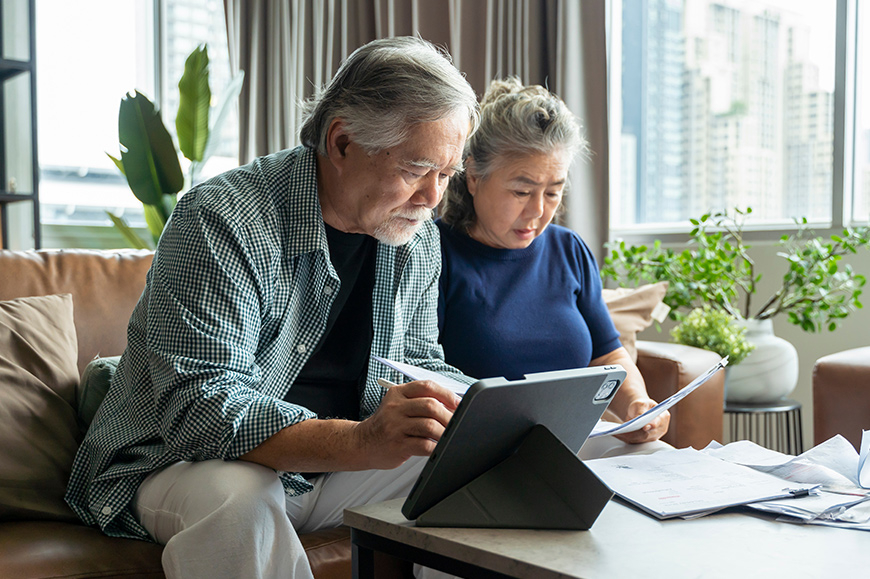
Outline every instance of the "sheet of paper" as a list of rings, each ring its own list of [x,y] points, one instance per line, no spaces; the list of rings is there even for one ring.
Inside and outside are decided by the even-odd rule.
[[[703,451],[711,456],[773,475],[789,481],[820,484],[827,488],[860,493],[857,476],[858,455],[853,446],[842,435],[837,435],[796,457],[776,452],[762,447],[751,441],[737,441],[716,449],[707,449]]]
[[[867,458],[870,456],[870,431],[866,430],[863,430],[860,446],[860,450],[858,472],[858,478],[860,486],[864,488],[870,488],[870,459]]]
[[[770,475],[712,457],[691,448],[655,452],[648,455],[629,455],[584,461],[587,466],[618,495],[659,518],[667,518],[714,511],[726,507],[792,496],[790,491],[814,488],[818,485],[792,484]]]
[[[664,412],[684,398],[704,383],[717,372],[725,367],[729,361],[727,356],[679,391],[642,414],[629,421],[606,430],[595,431],[589,436],[591,438],[599,436],[621,434],[635,431],[640,429],[647,425]]]
[[[377,356],[372,356],[373,359],[397,371],[407,377],[409,381],[426,380],[430,380],[449,389],[460,396],[466,392],[470,385],[462,383],[442,374],[412,365],[390,360]]]
[[[791,516],[806,520],[812,520],[820,517],[834,520],[853,506],[867,501],[868,497],[857,497],[820,491],[807,497],[801,497],[799,501],[791,498],[760,502],[749,505],[751,508],[762,511]]]

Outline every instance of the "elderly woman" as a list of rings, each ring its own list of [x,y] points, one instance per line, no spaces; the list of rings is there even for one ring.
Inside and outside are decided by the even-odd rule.
[[[499,376],[516,379],[528,373],[620,363],[628,375],[608,409],[625,421],[657,404],[648,396],[642,376],[621,343],[602,298],[601,284],[594,256],[576,232],[550,223],[561,206],[570,164],[585,147],[577,120],[560,99],[539,86],[523,87],[516,78],[493,82],[482,100],[480,129],[466,142],[465,156],[466,172],[453,177],[447,190],[442,216],[437,222],[441,232],[443,267],[440,283],[439,328],[447,362],[476,378]],[[667,430],[670,415],[665,413],[641,430],[619,436],[623,442],[640,443],[658,440]]]

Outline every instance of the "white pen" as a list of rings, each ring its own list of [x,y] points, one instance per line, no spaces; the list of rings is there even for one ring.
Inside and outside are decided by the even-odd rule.
[[[383,378],[377,378],[377,383],[382,387],[386,389],[388,389],[392,387],[397,386],[397,384]]]

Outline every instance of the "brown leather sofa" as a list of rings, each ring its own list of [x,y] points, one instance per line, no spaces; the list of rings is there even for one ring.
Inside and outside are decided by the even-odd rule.
[[[815,363],[812,377],[814,429],[814,444],[818,445],[839,433],[852,443],[856,450],[859,448],[863,430],[870,428],[870,346],[843,351],[822,357]]]
[[[66,293],[72,293],[78,345],[78,366],[80,374],[95,356],[121,355],[125,346],[127,321],[142,290],[151,258],[150,252],[125,250],[103,252],[82,250],[24,252],[0,251],[0,300]],[[98,530],[74,523],[45,520],[0,520],[0,576],[18,579],[108,577],[146,578],[163,577],[160,560],[161,546],[146,542],[105,537]],[[639,341],[638,365],[646,380],[651,396],[660,400],[672,394],[714,363],[718,357],[706,351],[679,345]],[[707,384],[672,409],[671,429],[665,440],[678,447],[691,446],[701,447],[722,435],[723,373],[719,373]],[[302,539],[317,579],[348,578],[351,574],[351,550],[348,529],[340,528],[303,535]],[[393,577],[409,576],[409,565],[393,560]]]

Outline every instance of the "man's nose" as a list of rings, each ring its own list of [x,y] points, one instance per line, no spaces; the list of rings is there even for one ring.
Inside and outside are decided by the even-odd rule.
[[[430,209],[434,209],[440,201],[446,185],[442,186],[439,181],[437,172],[433,172],[424,179],[423,178],[421,185],[415,193],[414,202],[420,205],[423,205]]]

